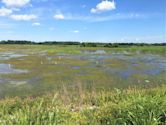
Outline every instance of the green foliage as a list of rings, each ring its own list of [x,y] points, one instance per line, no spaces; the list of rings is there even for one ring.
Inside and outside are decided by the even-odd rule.
[[[104,47],[115,48],[119,47],[119,44],[117,43],[107,43],[109,44],[105,44]]]
[[[35,98],[31,97],[23,99],[15,98],[9,99],[5,99],[0,101],[0,124],[5,125],[166,125],[166,88],[164,87],[162,88],[150,89],[144,90],[146,89],[132,89],[120,90],[116,89],[115,91],[85,92],[80,92],[75,96],[79,98],[76,103],[71,96],[65,94],[65,98],[69,101],[67,105],[62,98],[62,93],[50,94],[40,97]],[[82,101],[82,104],[78,103]],[[93,99],[93,104],[91,103]]]
[[[97,43],[83,43],[79,46],[84,47],[97,47]]]

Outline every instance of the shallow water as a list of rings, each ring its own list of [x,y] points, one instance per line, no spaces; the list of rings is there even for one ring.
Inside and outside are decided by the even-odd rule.
[[[89,85],[93,83],[97,86],[103,86],[103,84],[107,84],[107,88],[123,86],[124,85],[129,86],[133,84],[137,84],[139,80],[140,82],[148,84],[144,81],[151,81],[147,83],[150,84],[151,82],[159,84],[163,84],[165,79],[161,74],[166,73],[166,57],[164,56],[152,54],[134,54],[126,52],[112,53],[108,53],[104,50],[97,50],[93,51],[85,50],[80,54],[71,54],[59,53],[49,54],[45,51],[39,51],[34,52],[30,52],[30,53],[22,51],[22,54],[14,51],[12,52],[0,53],[0,91],[3,90],[0,95],[0,97],[10,94],[25,93],[32,93],[36,94],[39,92],[54,90],[55,89],[63,84],[67,85],[71,85],[76,84],[77,81],[83,84]]]
[[[163,58],[157,55],[138,55],[130,57],[131,56],[120,55],[122,56],[115,56],[111,59],[119,59],[119,61],[124,61],[128,63],[126,68],[122,68],[116,67],[117,68],[112,67],[106,68],[107,72],[115,74],[120,76],[124,78],[127,78],[134,74],[142,74],[153,75],[157,75],[163,72],[166,72],[166,59]]]
[[[28,71],[27,70],[15,69],[14,70],[13,65],[9,64],[0,64],[0,75],[4,75],[7,74],[5,75],[10,74],[17,74],[28,73]],[[12,80],[9,78],[4,78],[0,76],[0,83],[11,83]],[[17,84],[19,82],[14,82],[16,83],[12,82],[13,84]]]
[[[13,65],[9,64],[0,64],[0,74],[6,74],[19,73],[27,73],[28,71],[27,70],[15,69],[14,70]]]
[[[107,73],[111,73],[122,77],[125,78],[127,78],[134,74],[140,74],[155,75],[159,74],[163,72],[166,72],[166,58],[158,55],[146,54],[130,55],[122,53],[115,54],[115,53],[113,54],[100,54],[82,55],[63,55],[63,58],[76,59],[77,59],[89,61],[92,63],[90,65],[82,66],[83,67],[90,68],[94,68],[99,67],[103,68],[100,70],[103,70],[107,72]],[[106,63],[103,61],[107,59],[112,60],[117,60],[117,63],[126,62],[128,66],[124,67],[120,67],[122,66],[117,67],[111,66],[111,63]],[[81,67],[79,66],[74,66],[71,68],[76,69],[80,69]],[[107,66],[107,64],[110,64],[110,66]]]
[[[0,60],[8,60],[13,58],[17,58],[27,56],[26,54],[21,54],[10,52],[6,52],[4,53],[0,53]]]
[[[88,54],[96,55],[99,54],[106,54],[106,51],[104,50],[84,50],[80,52],[83,52],[81,53]]]
[[[132,55],[124,53],[117,53],[107,54],[104,50],[100,50],[92,51],[87,50],[82,52],[85,54],[77,55],[68,55],[70,54],[54,55],[50,56],[46,55],[42,55],[42,58],[46,58],[47,62],[44,62],[48,65],[53,64],[64,66],[69,66],[71,65],[65,62],[58,63],[58,61],[51,61],[54,59],[63,59],[68,60],[68,59],[72,60],[77,59],[84,61],[88,61],[91,63],[88,65],[80,66],[76,65],[70,67],[74,70],[79,70],[82,68],[100,68],[107,73],[111,73],[120,76],[124,78],[127,78],[134,74],[141,74],[156,75],[166,71],[166,58],[158,55],[146,54],[138,54]],[[0,74],[20,73],[26,73],[27,71],[28,70],[14,69],[12,64],[0,64]],[[3,60],[8,60],[12,58],[18,58],[27,56],[29,56],[24,54],[20,54],[9,52],[11,53],[0,53],[1,54],[0,59]],[[122,65],[119,63],[124,63],[125,61],[126,65],[125,67],[119,66],[113,67],[117,64]],[[114,61],[113,65],[111,61],[113,61],[116,60],[116,64]],[[42,61],[40,61],[40,65],[41,64],[45,63]],[[105,60],[110,60],[110,62],[105,62]]]

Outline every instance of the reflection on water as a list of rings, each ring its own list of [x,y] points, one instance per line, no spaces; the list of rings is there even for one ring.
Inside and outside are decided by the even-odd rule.
[[[68,67],[75,71],[80,71],[79,74],[85,75],[89,74],[85,74],[86,70],[90,70],[97,69],[98,71],[102,71],[110,75],[114,74],[122,78],[126,78],[130,77],[135,74],[136,74],[157,75],[163,72],[166,72],[166,58],[162,56],[149,54],[137,54],[133,55],[125,52],[123,53],[115,53],[109,54],[105,52],[107,51],[102,50],[88,51],[90,50],[85,50],[84,49],[83,54],[77,55],[64,54],[60,55],[59,54],[51,55],[42,55],[41,58],[47,60],[43,61],[39,60],[39,64],[46,64],[42,67],[46,69],[44,71],[48,72],[48,67],[53,70],[56,66],[60,67],[62,66],[67,68]],[[2,63],[4,64],[0,64],[0,75],[3,74],[16,74],[27,73],[28,69],[27,70],[15,69],[13,65]],[[28,57],[28,55],[21,54],[5,53],[0,53],[0,59],[2,60],[6,60],[11,58],[15,58],[24,57],[24,56]],[[80,65],[76,63],[75,64],[74,60],[78,60],[90,62],[85,65]],[[26,81],[32,81],[34,82],[39,81],[43,78],[40,75],[40,79],[37,79],[35,75],[34,77],[30,78],[31,79],[26,79]],[[62,69],[61,71],[55,70],[56,71],[52,71],[52,76],[56,75],[57,74],[63,74],[64,71]],[[0,78],[0,83],[5,81],[5,79]],[[73,61],[72,63],[73,63],[71,66],[70,61]],[[36,68],[35,66],[34,69],[38,69],[36,64]],[[65,60],[63,61],[58,61],[60,60]],[[72,73],[69,75],[73,75]],[[27,58],[22,58],[25,59]],[[109,61],[104,61],[107,60]],[[44,69],[39,69],[42,70]]]
[[[28,71],[26,70],[14,69],[12,65],[10,64],[0,64],[0,75],[5,74],[15,74],[28,73]],[[7,83],[11,82],[11,80],[7,78],[1,78],[0,76],[0,83]],[[16,85],[18,82],[15,82]],[[14,84],[14,82],[11,83]]]
[[[27,70],[14,69],[12,65],[8,64],[0,64],[0,74],[5,74],[18,73],[27,73]]]
[[[159,74],[163,72],[166,72],[166,59],[159,57],[161,56],[153,55],[146,55],[132,56],[128,56],[122,55],[120,56],[114,56],[110,58],[113,59],[119,59],[120,62],[120,59],[123,63],[123,61],[128,63],[128,66],[123,68],[119,67],[112,67],[106,68],[106,72],[115,74],[120,76],[124,78],[127,78],[135,74],[140,74],[155,75]]]
[[[96,54],[106,54],[106,51],[104,50],[83,50],[82,53],[87,54],[93,54],[91,55]]]
[[[28,56],[24,54],[20,54],[11,52],[7,52],[5,53],[0,53],[0,60],[8,60],[13,58],[17,58],[26,56]]]
[[[77,70],[81,68],[80,66],[74,66],[71,68]]]
[[[39,92],[54,90],[57,86],[61,86],[63,84],[68,85],[75,84],[77,81],[83,84],[89,85],[94,82],[94,84],[103,86],[103,84],[108,84],[107,87],[119,87],[118,84],[122,86],[126,84],[126,86],[139,83],[143,84],[145,83],[149,84],[151,83],[156,84],[160,84],[165,83],[165,77],[162,76],[166,71],[166,57],[159,55],[145,54],[137,53],[139,54],[134,54],[126,52],[112,53],[108,53],[104,50],[97,50],[91,51],[87,50],[81,51],[81,54],[76,54],[54,53],[50,54],[43,51],[39,51],[31,53],[22,52],[21,54],[17,52],[0,53],[0,97],[9,93],[18,95],[17,92],[20,94],[33,92],[35,95]]]
[[[84,55],[64,55],[60,58],[77,59],[79,59],[83,61],[90,61],[91,63],[91,64],[84,66],[82,66],[82,67],[90,69],[91,68],[99,68],[109,74],[114,74],[119,76],[123,78],[127,78],[135,74],[140,74],[155,75],[159,74],[163,72],[166,72],[166,58],[158,55],[146,54],[142,55],[144,54],[133,55],[124,53],[103,54],[101,56],[101,53],[99,54],[94,54],[98,52],[98,51],[85,51],[86,54]],[[121,63],[126,63],[126,65],[125,67],[119,66],[115,67],[111,65],[112,63],[111,61],[115,61],[113,60],[116,60],[115,64]],[[71,68],[74,69],[81,69],[81,66],[75,66]],[[111,60],[109,61],[111,62],[105,62],[105,60]],[[91,55],[86,55],[88,53]],[[100,53],[101,51],[101,50],[99,51]]]

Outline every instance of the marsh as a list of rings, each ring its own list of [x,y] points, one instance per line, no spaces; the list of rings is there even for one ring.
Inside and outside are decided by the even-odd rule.
[[[6,96],[17,96],[36,95],[39,93],[49,92],[52,91],[56,91],[64,85],[67,87],[71,87],[79,82],[87,89],[91,84],[97,88],[103,88],[107,89],[118,88],[126,88],[130,86],[152,86],[165,84],[166,78],[165,79],[166,71],[166,58],[163,54],[147,52],[147,53],[133,51],[129,51],[125,49],[120,50],[100,48],[85,48],[69,46],[65,47],[52,46],[20,45],[16,45],[8,46],[2,45],[4,46],[0,46],[1,49],[0,54],[0,97],[2,98]]]

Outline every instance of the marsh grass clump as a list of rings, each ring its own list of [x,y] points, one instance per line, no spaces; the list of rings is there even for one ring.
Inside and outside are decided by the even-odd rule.
[[[70,89],[63,87],[64,89],[60,92],[47,94],[40,97],[29,97],[22,99],[18,98],[7,98],[0,101],[0,124],[5,125],[15,125],[13,124],[22,125],[82,125],[119,125],[123,124],[132,125],[166,125],[166,88],[164,87],[160,88],[142,89],[131,88],[123,90],[116,89],[112,91],[107,91],[103,90],[99,91],[94,90],[90,91],[85,91],[81,84],[79,82],[75,90],[77,91],[71,91]]]

